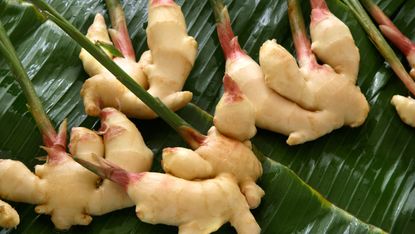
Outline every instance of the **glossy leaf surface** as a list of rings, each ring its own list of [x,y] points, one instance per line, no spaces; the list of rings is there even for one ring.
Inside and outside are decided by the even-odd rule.
[[[329,8],[350,27],[361,54],[361,68],[358,82],[371,105],[371,111],[365,124],[358,129],[343,128],[313,142],[291,148],[285,144],[285,136],[260,130],[254,141],[255,145],[268,158],[263,161],[264,173],[260,183],[265,189],[266,195],[260,207],[253,212],[265,233],[341,233],[345,232],[362,233],[374,230],[355,218],[395,233],[412,233],[415,228],[415,131],[402,123],[389,103],[392,94],[409,94],[395,76],[372,45],[351,12],[340,1],[328,0]],[[80,48],[53,23],[46,21],[29,6],[11,1],[0,0],[0,19],[4,24],[51,118],[57,124],[67,117],[71,126],[96,127],[98,121],[85,115],[79,92],[83,81],[88,77],[83,70],[78,56]],[[215,31],[213,17],[208,1],[182,0],[179,3],[184,11],[190,34],[199,42],[199,54],[194,68],[184,88],[194,93],[193,102],[211,114],[222,92],[222,77],[224,70],[224,60]],[[27,110],[25,100],[4,61],[0,57],[0,157],[19,159],[31,168],[40,161],[34,158],[43,154],[39,147],[41,139],[33,120]],[[232,25],[244,49],[257,61],[259,48],[265,40],[274,38],[293,52],[285,0],[259,1],[250,0],[244,1],[228,1]],[[109,233],[175,233],[177,229],[161,225],[154,226],[142,223],[135,216],[134,209],[130,208],[95,218],[89,227],[74,227],[68,232]],[[104,1],[82,0],[50,0],[53,6],[85,33],[96,12],[105,13]],[[160,153],[163,147],[185,145],[179,136],[160,120],[136,122],[149,146],[157,156],[154,170],[159,170]],[[147,47],[145,39],[147,0],[128,0],[124,5],[128,26],[137,54],[141,54]],[[380,5],[403,31],[415,40],[415,2],[411,0],[379,0]],[[2,230],[0,233],[50,233],[54,229],[48,216],[38,216],[30,205],[14,204],[21,216],[21,223],[16,230]],[[203,132],[210,127],[210,117],[193,106],[189,106],[179,114]],[[309,3],[303,5],[304,17],[309,21]],[[233,231],[230,226],[226,226],[219,231],[227,234]],[[348,211],[350,215],[330,203]],[[307,183],[303,183],[294,173]]]

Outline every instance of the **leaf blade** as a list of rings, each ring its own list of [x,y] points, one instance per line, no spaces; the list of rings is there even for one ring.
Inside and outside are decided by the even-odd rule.
[[[286,165],[310,185],[339,207],[344,208],[357,217],[396,233],[409,232],[414,226],[414,208],[411,202],[414,198],[414,161],[410,153],[415,152],[413,130],[403,125],[389,105],[391,95],[398,92],[405,93],[404,89],[394,78],[350,13],[339,1],[329,0],[329,7],[352,28],[352,32],[361,50],[363,67],[359,79],[359,83],[373,106],[367,123],[360,129],[340,129],[314,142],[298,147],[287,147],[284,136],[261,130],[253,142],[272,159]],[[16,39],[18,51],[46,105],[48,112],[56,123],[69,115],[69,126],[96,126],[96,119],[85,117],[79,93],[83,80],[87,78],[77,57],[80,49],[58,29],[50,23],[42,23],[28,13],[30,9],[20,9],[16,12],[27,20],[34,20],[29,36]],[[194,91],[195,97],[194,102],[211,113],[221,94],[224,61],[215,32],[213,18],[208,4],[197,4],[193,1],[178,1],[183,7],[190,30],[200,44],[200,52],[194,69],[184,89]],[[7,71],[0,66],[0,124],[0,149],[15,158],[22,159],[30,168],[38,162],[33,157],[42,155],[39,149],[40,138],[26,109],[25,102]],[[231,16],[236,18],[233,23],[242,45],[254,59],[258,59],[258,49],[265,39],[275,38],[292,51],[285,1],[229,1]],[[286,186],[276,186],[271,183],[273,167],[264,175],[267,193],[277,196],[265,201],[263,206],[280,206],[279,212],[271,218],[263,218],[269,210],[257,209],[255,214],[261,224],[271,223],[267,232],[277,231],[285,232],[315,230],[318,224],[340,223],[328,210],[325,216],[308,216],[291,220],[295,224],[282,223],[296,216],[281,209],[295,209],[308,201],[287,206],[295,202],[286,199],[278,200],[278,193],[283,193]],[[132,208],[95,218],[90,227],[74,227],[70,232],[108,233],[113,232],[175,233],[175,228],[159,225],[154,226],[138,222]],[[99,1],[67,1],[50,0],[52,4],[85,33],[95,13],[103,11],[104,7]],[[154,164],[159,165],[161,149],[165,146],[185,145],[169,127],[159,120],[137,122],[148,144],[158,156]],[[125,3],[132,8],[126,10],[127,22],[138,55],[146,49],[145,24],[147,0],[138,0],[134,3]],[[16,233],[49,233],[52,227],[48,216],[35,216],[32,206],[17,204],[18,209],[25,218]],[[194,111],[187,109],[179,112],[202,131],[207,131],[206,118]],[[410,4],[404,1],[385,1],[391,12],[400,12],[400,4]],[[333,232],[349,229],[356,232],[351,221],[349,225],[331,225]],[[396,18],[398,26],[407,23],[402,17],[414,14],[410,8]],[[20,22],[17,27],[9,28],[16,35],[27,35]],[[369,193],[378,194],[385,181],[385,193],[377,199]],[[0,19],[15,14],[13,10],[8,14],[0,14]],[[220,232],[229,233],[233,229],[227,226]],[[388,172],[392,173],[389,182],[383,179]],[[400,177],[401,190],[394,190]],[[305,20],[310,9],[304,6]],[[360,184],[358,175],[364,176]],[[66,56],[62,57],[60,52],[65,52]],[[158,129],[159,133],[154,133],[154,128]],[[4,8],[0,7],[0,12],[4,12]]]

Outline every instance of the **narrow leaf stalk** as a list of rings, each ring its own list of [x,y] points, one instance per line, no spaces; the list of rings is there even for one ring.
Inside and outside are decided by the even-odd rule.
[[[395,73],[401,80],[410,92],[415,96],[415,84],[410,75],[406,71],[404,67],[396,55],[393,50],[371,20],[369,16],[363,7],[358,0],[344,0],[344,1],[355,15],[361,25],[366,32],[369,36],[371,40],[381,54],[390,65]]]
[[[415,43],[413,42],[400,31],[396,26],[377,5],[371,0],[362,0],[364,6],[373,18],[379,25],[380,30],[385,37],[403,53],[406,57],[412,69],[410,74],[415,80]]]
[[[51,147],[58,141],[60,141],[60,138],[56,132],[50,120],[44,110],[41,101],[37,95],[31,82],[23,66],[18,58],[17,54],[12,44],[9,39],[5,30],[2,23],[0,21],[0,52],[3,56],[9,65],[15,76],[14,76],[16,80],[19,84],[27,100],[29,108],[42,135],[44,143],[46,147]]]
[[[377,5],[370,0],[362,0],[363,5],[377,23],[379,24],[384,35],[396,45],[401,51],[403,53],[407,56],[413,46],[415,50],[415,46],[396,26],[385,14]],[[387,30],[391,33],[384,33],[382,29],[383,28],[387,28]],[[401,38],[401,40],[397,41],[398,40],[394,40],[394,38]]]
[[[288,7],[288,11],[290,26],[293,38],[297,56],[298,61],[301,66],[309,66],[313,67],[317,65],[317,62],[315,57],[311,50],[311,44],[306,32],[304,21],[300,4],[297,0],[287,0]]]
[[[140,86],[124,71],[109,58],[102,50],[92,43],[77,29],[54,9],[43,0],[31,0],[32,3],[41,10],[51,20],[55,23],[71,37],[75,41],[86,50],[106,68],[124,85],[141,100],[148,106],[161,118],[180,134],[188,144],[194,147],[198,146],[193,140],[188,138],[188,132],[190,128],[194,134],[191,135],[197,135],[203,138],[203,135],[196,130],[189,124],[165,105],[159,99],[152,96],[144,89]]]
[[[210,0],[216,22],[217,28],[218,37],[222,48],[225,55],[226,59],[231,59],[239,57],[245,55],[245,52],[241,48],[237,38],[234,34],[232,30],[231,25],[229,14],[226,6],[224,5],[223,0]]]
[[[145,174],[143,173],[130,173],[118,166],[102,158],[93,155],[95,162],[91,162],[80,158],[74,155],[74,160],[76,161],[84,167],[99,176],[104,179],[108,179],[120,185],[125,189],[127,189],[129,184],[138,180]]]
[[[109,31],[114,43],[118,50],[120,50],[125,57],[131,60],[135,61],[135,52],[129,35],[125,18],[124,12],[121,5],[119,0],[105,0],[108,9],[113,29],[110,29]]]

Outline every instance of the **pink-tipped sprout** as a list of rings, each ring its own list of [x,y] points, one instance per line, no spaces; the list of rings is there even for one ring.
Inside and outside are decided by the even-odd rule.
[[[344,0],[344,1],[355,15],[361,25],[366,32],[369,36],[371,40],[381,54],[390,65],[394,72],[400,79],[404,84],[409,91],[415,96],[415,83],[411,77],[406,71],[404,67],[396,55],[393,50],[386,41],[375,25],[374,25],[369,16],[366,12],[363,7],[358,0]],[[370,6],[370,1],[364,0],[365,5]]]
[[[374,19],[379,25],[380,30],[384,36],[396,46],[406,57],[409,63],[413,70],[411,74],[415,79],[415,43],[413,42],[400,31],[396,26],[377,5],[370,0],[364,0],[363,3],[366,8],[371,15]]]
[[[241,48],[237,38],[232,31],[230,19],[228,11],[222,0],[210,0],[213,10],[216,22],[218,37],[222,48],[225,55],[226,59],[233,59],[247,55]]]
[[[177,130],[184,140],[185,142],[189,144],[189,145],[192,149],[196,149],[198,148],[206,142],[207,136],[202,134],[193,128],[188,126],[181,126],[183,127],[179,127],[178,130]]]
[[[67,129],[67,120],[65,119],[60,125],[58,133],[54,131],[51,133],[47,135],[43,134],[44,143],[45,147],[41,147],[48,153],[47,163],[56,163],[64,159],[67,154],[66,151]]]
[[[310,0],[311,8],[312,8],[311,19],[311,23],[312,25],[318,22],[319,22],[330,14],[329,8],[324,0]]]
[[[314,11],[314,9],[318,9],[322,10],[329,11],[327,4],[326,4],[325,0],[310,0],[311,7]]]
[[[318,66],[317,60],[312,52],[311,47],[310,41],[307,35],[302,14],[300,5],[297,0],[288,0],[288,12],[291,30],[293,38],[297,56],[298,62],[301,67],[307,67],[314,68]],[[321,4],[317,4],[317,2],[323,2],[321,1],[315,1],[316,6],[321,6]]]
[[[379,25],[380,29],[383,34],[389,40],[406,56],[415,53],[415,43],[413,43],[410,39],[405,36],[398,30],[394,28],[387,25]]]
[[[379,25],[381,31],[385,36],[388,39],[406,56],[411,53],[415,53],[415,43],[411,42],[411,40],[404,35],[395,25],[385,14],[377,5],[370,0],[364,0],[363,3],[366,8],[373,18]]]
[[[76,161],[81,165],[99,176],[104,179],[108,179],[120,185],[124,188],[127,189],[129,185],[139,180],[145,173],[131,173],[126,171],[120,167],[102,158],[93,155],[94,160],[96,160],[98,164],[93,163],[82,159],[75,156],[74,159]]]
[[[113,29],[109,29],[110,36],[116,48],[122,53],[125,58],[135,61],[136,57],[135,56],[135,52],[129,35],[125,18],[124,12],[120,3],[119,0],[106,0],[106,4],[109,11],[110,16]]]

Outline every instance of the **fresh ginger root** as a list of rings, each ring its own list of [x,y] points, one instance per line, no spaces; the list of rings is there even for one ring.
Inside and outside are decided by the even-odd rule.
[[[294,39],[299,60],[300,69],[291,54],[273,40],[265,42],[260,51],[260,63],[265,75],[265,81],[269,87],[282,96],[296,103],[306,112],[311,111],[318,114],[315,118],[310,120],[311,129],[297,130],[290,133],[291,143],[301,142],[329,132],[344,125],[355,127],[360,126],[366,118],[369,110],[369,105],[359,88],[355,85],[358,73],[359,63],[359,54],[358,49],[355,45],[350,31],[344,23],[330,13],[324,1],[320,1],[321,5],[312,0],[312,20],[310,29],[312,41],[311,48],[306,35],[297,28],[302,26],[292,26]],[[318,65],[314,53],[322,61],[325,65]],[[291,115],[299,115],[304,113],[298,112]],[[288,6],[294,8],[293,4]]]
[[[255,119],[255,108],[245,95],[242,92],[237,84],[229,75],[225,74],[223,81],[224,83],[224,93],[217,105],[215,111],[214,120],[214,124],[218,131],[229,137],[240,141],[244,141],[250,139],[256,134]]]
[[[411,126],[411,127],[415,127],[415,101],[414,99],[410,97],[406,97],[399,95],[394,95],[391,100],[391,104],[394,105],[397,111],[399,116],[403,122]]]
[[[89,224],[92,218],[84,213],[85,208],[89,202],[84,198],[95,189],[96,176],[83,168],[78,164],[65,152],[66,130],[66,123],[64,122],[61,126],[58,136],[51,139],[50,143],[46,143],[45,149],[48,153],[48,160],[46,164],[35,166],[35,175],[20,162],[11,160],[4,160],[0,162],[0,170],[2,180],[0,184],[0,196],[9,200],[37,204],[35,211],[41,214],[50,214],[52,221],[58,229],[66,229],[75,224]]]
[[[58,135],[48,140],[45,149],[48,153],[48,160],[45,164],[36,166],[34,175],[22,162],[10,160],[0,160],[0,197],[14,201],[36,204],[35,211],[40,214],[49,214],[56,228],[61,229],[68,229],[73,225],[88,225],[92,220],[91,215],[99,215],[122,208],[133,206],[134,204],[119,186],[109,181],[104,181],[101,186],[97,187],[99,179],[96,175],[90,172],[74,161],[70,155],[65,152],[66,136],[66,126],[64,122]],[[92,154],[103,157],[104,153],[108,159],[121,165],[126,169],[135,172],[149,171],[152,161],[152,152],[146,147],[140,134],[133,123],[123,114],[112,108],[106,108],[101,111],[102,129],[104,136],[104,144],[98,135],[90,130],[82,128],[73,128],[70,146],[71,153],[87,158]]]
[[[112,108],[104,108],[101,112],[101,120],[102,122],[100,131],[103,135],[103,140],[94,132],[86,128],[72,128],[70,150],[71,154],[83,159],[90,160],[92,155],[100,157],[104,157],[108,160],[119,165],[127,171],[138,172],[149,171],[152,165],[153,155],[152,151],[146,146],[140,133],[134,124],[122,113]],[[120,186],[105,179],[98,188],[90,194],[89,205],[86,210],[90,215],[101,215],[116,210],[133,206],[134,204]],[[95,177],[95,185],[99,179]]]
[[[249,139],[254,136],[256,132],[255,123],[255,111],[253,105],[241,91],[235,81],[229,76],[225,74],[224,81],[225,91],[216,108],[214,119],[214,126],[208,131],[208,136],[200,140],[199,147],[193,151],[189,149],[179,147],[171,148],[164,148],[162,156],[162,166],[164,171],[175,176],[189,180],[211,178],[222,173],[230,173],[235,176],[242,192],[245,196],[250,208],[255,208],[259,206],[262,197],[265,193],[255,182],[262,174],[262,168],[261,164],[252,151]]]
[[[11,160],[0,160],[0,198],[20,202],[36,204],[35,211],[40,214],[49,214],[56,228],[61,229],[68,229],[73,225],[86,225],[91,222],[93,213],[100,214],[125,207],[134,204],[117,190],[115,194],[110,194],[116,185],[103,183],[104,188],[97,188],[98,177],[74,161],[72,157],[66,153],[66,119],[61,125],[57,133],[42,106],[41,101],[37,95],[35,89],[22,65],[19,61],[17,54],[8,38],[2,25],[0,23],[0,32],[2,40],[1,52],[4,56],[15,76],[15,80],[18,82],[26,97],[30,111],[42,136],[44,145],[43,149],[47,152],[46,163],[36,166],[34,175],[22,162]],[[102,125],[106,150],[110,158],[127,166],[126,167],[138,170],[149,170],[152,159],[152,153],[146,147],[138,131],[125,115],[110,107],[101,111]],[[92,134],[82,134],[86,131],[78,130],[77,136],[72,136],[71,151],[81,154],[92,153],[102,155],[104,151],[101,138]],[[108,202],[107,198],[116,198]],[[95,202],[96,198],[103,202]]]
[[[251,234],[260,233],[260,228],[250,211],[247,203],[244,197],[241,193],[234,177],[229,174],[221,174],[213,179],[202,181],[189,181],[165,174],[152,172],[130,173],[118,167],[103,159],[96,157],[99,165],[80,159],[75,159],[87,168],[104,178],[108,178],[124,187],[130,197],[136,203],[136,215],[141,221],[153,224],[164,224],[178,226],[180,234],[212,233],[225,223],[229,221],[239,234]]]
[[[188,91],[181,91],[196,59],[197,44],[193,37],[187,36],[185,19],[179,6],[172,1],[160,1],[150,0],[147,33],[147,41],[150,50],[143,53],[139,61],[135,63],[135,54],[129,38],[122,9],[118,2],[117,7],[110,6],[117,1],[107,0],[113,24],[117,28],[109,30],[112,40],[117,48],[121,51],[125,58],[114,57],[114,61],[132,77],[135,81],[149,92],[153,96],[158,98],[171,109],[175,111],[185,106],[192,99],[192,93]],[[84,99],[85,110],[88,115],[98,116],[102,107],[117,107],[128,116],[143,119],[157,118],[156,114],[122,84],[108,71],[104,68],[89,54],[83,49],[80,56],[86,70],[91,77],[85,83],[81,91],[81,95]],[[111,44],[103,17],[98,13],[86,36],[93,41],[102,41]]]
[[[288,135],[287,144],[292,145],[299,144],[316,139],[344,125],[356,127],[362,124],[366,118],[369,110],[368,103],[359,88],[355,86],[359,63],[359,54],[348,28],[330,12],[323,1],[319,7],[312,1],[313,11],[312,15],[311,32],[313,44],[309,44],[301,17],[302,28],[298,25],[293,24],[293,34],[301,68],[298,67],[293,57],[283,48],[274,41],[265,42],[260,51],[260,59],[261,67],[241,49],[239,44],[231,29],[229,17],[226,7],[220,6],[216,8],[217,28],[219,39],[227,59],[226,66],[226,73],[232,77],[255,107],[256,113],[256,125],[261,128]],[[330,65],[319,65],[311,51],[311,47],[321,60]],[[290,7],[290,15],[294,13]],[[290,19],[291,23],[295,23],[293,19]],[[298,12],[298,17],[302,16]]]
[[[162,167],[165,172],[188,180],[212,178],[222,173],[229,173],[234,175],[242,191],[246,198],[250,208],[255,208],[259,206],[262,197],[265,193],[255,182],[262,174],[262,168],[261,164],[252,151],[247,145],[239,141],[227,137],[218,132],[216,128],[212,127],[208,132],[208,136],[204,139],[199,148],[194,151],[184,148],[179,147],[171,148],[164,148],[162,158]]]
[[[0,201],[0,227],[7,228],[13,228],[17,226],[19,224],[20,220],[19,216],[15,209],[14,209],[7,203],[1,200]]]
[[[216,107],[214,118],[214,126],[209,131],[207,137],[196,139],[200,141],[198,146],[195,151],[188,149],[179,147],[171,148],[164,148],[162,156],[162,166],[164,171],[175,176],[189,180],[211,178],[222,173],[230,173],[235,176],[242,192],[245,196],[250,208],[255,208],[259,206],[262,197],[265,193],[255,182],[262,174],[262,168],[261,164],[252,151],[249,139],[256,134],[255,121],[255,110],[252,104],[241,91],[236,83],[229,75],[225,74],[224,79],[224,94]]]

